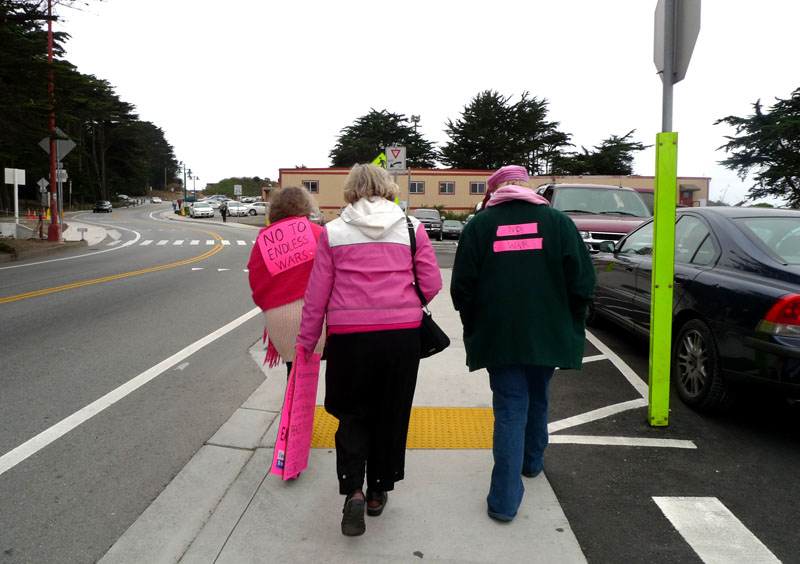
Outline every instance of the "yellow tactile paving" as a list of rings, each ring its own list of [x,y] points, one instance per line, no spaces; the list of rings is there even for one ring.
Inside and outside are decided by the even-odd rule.
[[[407,448],[414,449],[488,449],[492,448],[493,414],[491,408],[455,408],[433,407],[414,407],[411,412]],[[311,442],[311,448],[335,448],[334,437],[339,422],[321,406],[316,406],[315,419]]]

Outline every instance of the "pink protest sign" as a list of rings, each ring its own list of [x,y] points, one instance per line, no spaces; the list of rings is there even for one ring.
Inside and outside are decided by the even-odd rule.
[[[270,275],[274,276],[284,271],[309,261],[313,260],[316,247],[316,241],[307,218],[294,218],[276,223],[261,232],[256,240]]]
[[[280,422],[274,450],[272,467],[270,472],[282,476],[284,475],[287,438],[292,395],[295,378],[294,377],[296,365],[294,363],[288,380],[282,409]]]
[[[495,253],[502,252],[513,251],[536,250],[542,249],[542,238],[526,238],[528,239],[523,239],[499,241],[494,241],[493,249]]]
[[[498,226],[496,235],[499,237],[504,237],[529,234],[538,234],[538,223],[533,223],[506,225]]]
[[[295,355],[291,376],[289,381],[273,458],[273,466],[271,472],[282,476],[284,480],[296,477],[301,472],[307,468],[311,439],[313,428],[320,363],[320,354],[312,354],[310,360],[306,360],[304,353]]]

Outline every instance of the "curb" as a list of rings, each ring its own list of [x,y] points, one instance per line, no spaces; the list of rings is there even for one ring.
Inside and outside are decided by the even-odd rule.
[[[0,255],[0,263],[15,262],[31,258],[35,258],[60,253],[64,251],[70,250],[83,247],[88,247],[88,241],[71,241],[67,242],[56,243],[46,248],[16,253],[4,254]]]

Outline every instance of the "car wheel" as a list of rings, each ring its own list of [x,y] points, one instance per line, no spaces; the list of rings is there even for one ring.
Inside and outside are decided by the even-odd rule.
[[[678,394],[684,403],[699,411],[711,411],[727,406],[733,397],[720,372],[717,345],[707,324],[698,319],[691,319],[681,327],[673,346],[672,359],[672,382]]]
[[[248,212],[250,216],[255,216],[257,213],[255,209],[252,209]]]

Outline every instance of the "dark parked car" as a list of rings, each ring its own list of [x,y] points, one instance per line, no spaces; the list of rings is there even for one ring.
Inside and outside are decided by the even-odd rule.
[[[537,188],[536,192],[550,201],[551,206],[569,215],[577,227],[590,251],[595,252],[599,250],[599,244],[603,241],[618,241],[652,215],[639,194],[631,188],[620,186],[581,184],[546,184]]]
[[[442,227],[442,233],[444,238],[459,239],[464,226],[460,221],[452,220],[444,220]]]
[[[428,209],[420,208],[413,211],[412,215],[422,223],[431,240],[435,239],[441,242],[443,238],[442,227],[442,223],[444,220],[444,216],[441,216],[439,211],[435,209]]]
[[[673,307],[673,339],[671,365],[672,384],[683,401],[698,410],[709,410],[727,404],[731,396],[730,384],[745,382],[771,386],[790,396],[800,397],[800,211],[761,208],[717,207],[687,208],[677,210]],[[644,337],[649,337],[652,270],[653,222],[649,221],[616,244],[602,243],[601,252],[593,256],[597,278],[595,300],[589,316],[601,315]]]
[[[103,212],[112,213],[113,209],[111,202],[103,200],[98,200],[100,201],[96,201],[93,207],[93,213],[98,213]]]

